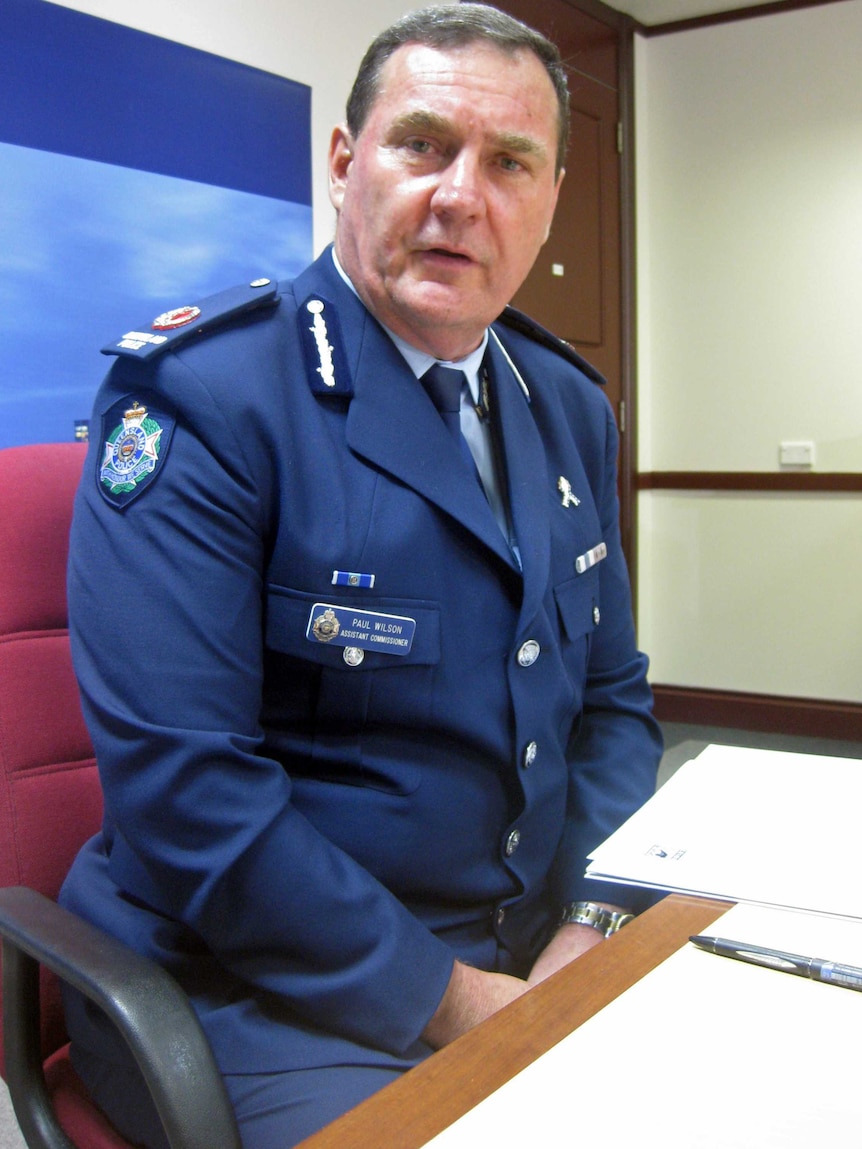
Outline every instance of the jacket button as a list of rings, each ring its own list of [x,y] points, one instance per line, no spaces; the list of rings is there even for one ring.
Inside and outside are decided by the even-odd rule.
[[[538,746],[535,741],[531,741],[525,748],[523,756],[523,765],[525,769],[529,769],[534,763],[536,759],[538,751]]]
[[[530,639],[524,642],[517,652],[517,660],[520,666],[524,668],[532,666],[538,658],[540,653],[540,644],[535,640]]]
[[[520,831],[517,829],[513,829],[509,834],[506,841],[505,852],[507,857],[511,857],[517,850],[520,842]]]
[[[506,911],[504,907],[499,907],[496,912],[495,917],[495,922],[498,927],[502,926],[505,920],[506,915]]]
[[[600,622],[601,616],[600,610],[598,606],[594,606],[592,613],[593,621],[595,626],[598,626]]]

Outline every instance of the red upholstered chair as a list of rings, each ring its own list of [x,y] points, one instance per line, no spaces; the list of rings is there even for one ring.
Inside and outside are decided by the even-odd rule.
[[[98,1003],[116,1023],[142,1067],[173,1149],[240,1149],[240,1139],[228,1098],[197,1018],[176,982],[164,971],[58,906],[54,901],[68,867],[82,843],[99,828],[102,802],[96,766],[81,711],[69,651],[65,583],[70,518],[86,449],[82,443],[20,446],[0,451],[0,932],[3,966],[0,1067],[29,1149],[130,1149],[89,1099],[69,1060],[57,979],[66,979]]]

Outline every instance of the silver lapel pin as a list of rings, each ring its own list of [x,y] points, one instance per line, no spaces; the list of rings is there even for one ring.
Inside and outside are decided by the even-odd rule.
[[[559,476],[557,484],[557,488],[560,492],[562,497],[562,505],[565,507],[572,505],[576,507],[580,505],[580,499],[572,493],[571,483],[563,476]]]

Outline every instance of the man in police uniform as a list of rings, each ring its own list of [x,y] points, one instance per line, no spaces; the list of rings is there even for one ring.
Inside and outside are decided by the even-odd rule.
[[[660,748],[642,656],[636,649],[617,518],[615,424],[594,372],[569,348],[506,308],[548,235],[560,184],[567,129],[566,83],[554,48],[512,20],[480,5],[456,5],[409,15],[372,45],[330,149],[331,197],[338,216],[335,244],[292,284],[263,280],[159,315],[106,349],[118,358],[96,401],[96,436],[75,511],[69,589],[74,658],[106,793],[105,829],[80,854],[62,893],[65,903],[166,966],[191,995],[223,1072],[249,1149],[292,1144],[576,957],[628,919],[623,891],[584,880],[585,857],[652,793]],[[104,1023],[71,995],[67,1006],[78,1068],[121,1130],[153,1147],[164,1144],[135,1072]]]

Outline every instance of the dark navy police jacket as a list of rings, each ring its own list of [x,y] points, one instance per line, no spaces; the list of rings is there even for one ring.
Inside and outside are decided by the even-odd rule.
[[[565,348],[500,322],[489,342],[492,416],[502,448],[522,572],[436,410],[389,338],[340,278],[328,253],[281,291],[265,282],[162,317],[159,325],[127,334],[98,397],[71,545],[69,596],[74,659],[105,790],[104,830],[79,855],[63,890],[63,902],[168,968],[191,995],[223,1071],[252,1072],[353,1062],[409,1064],[429,1052],[419,1037],[448,984],[454,957],[522,977],[553,932],[564,902],[584,898],[631,904],[631,892],[584,880],[585,856],[652,794],[661,742],[651,712],[645,657],[637,652],[617,520],[616,429],[603,391]]]

